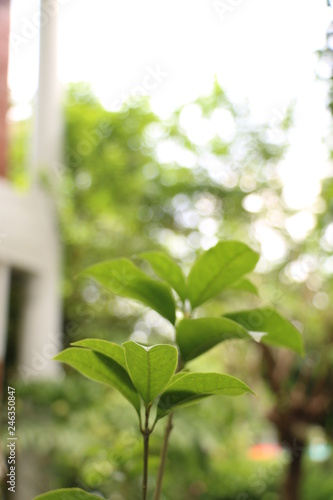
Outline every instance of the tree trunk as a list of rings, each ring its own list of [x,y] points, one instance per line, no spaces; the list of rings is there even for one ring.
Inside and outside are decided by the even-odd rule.
[[[282,500],[301,500],[301,487],[302,465],[302,458],[305,446],[304,442],[294,440],[293,444],[289,448],[291,452],[291,460],[288,466],[280,498]]]

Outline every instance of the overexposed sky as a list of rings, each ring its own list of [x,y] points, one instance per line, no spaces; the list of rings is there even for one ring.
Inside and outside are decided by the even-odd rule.
[[[333,15],[333,11],[326,6],[325,0],[280,0],[276,2],[264,0],[121,0],[59,0],[59,77],[62,82],[83,80],[90,82],[107,105],[141,83],[147,73],[147,67],[156,68],[167,75],[151,94],[164,100],[167,106],[190,99],[208,89],[215,73],[228,89],[236,95],[250,98],[256,116],[270,118],[273,106],[282,107],[295,97],[299,96],[314,77],[315,58],[313,53],[324,46],[326,28]],[[38,67],[38,0],[12,0],[12,39],[9,80],[13,96],[19,100],[30,99],[36,90]],[[49,0],[51,16],[56,0]]]
[[[281,170],[286,182],[285,196],[289,204],[295,208],[306,206],[315,196],[317,179],[327,171],[326,151],[321,142],[327,130],[330,117],[326,110],[327,86],[314,78],[317,61],[315,51],[325,46],[326,29],[333,16],[333,9],[328,8],[325,0],[280,0],[276,2],[265,0],[103,0],[59,0],[59,80],[63,83],[78,81],[90,82],[105,106],[115,110],[128,95],[134,96],[144,92],[152,96],[153,108],[163,116],[171,112],[174,107],[209,91],[215,74],[234,100],[248,100],[254,120],[274,123],[292,101],[296,101],[296,125],[292,135],[292,149]],[[10,57],[9,81],[13,100],[19,103],[23,114],[36,91],[38,74],[38,0],[12,0],[12,39]],[[49,12],[44,18],[45,22],[55,6],[55,0],[49,0]],[[298,183],[298,200],[295,197],[295,185]],[[299,185],[302,178],[302,190]]]

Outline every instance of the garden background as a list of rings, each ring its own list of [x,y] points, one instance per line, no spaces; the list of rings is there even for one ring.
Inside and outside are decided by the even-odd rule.
[[[301,478],[301,500],[325,500],[333,497],[332,465],[333,401],[333,319],[331,307],[333,290],[332,154],[330,100],[332,68],[329,7],[316,1],[272,4],[262,1],[126,2],[80,1],[45,2],[41,17],[38,2],[27,2],[24,6],[12,1],[9,72],[10,105],[7,115],[8,142],[5,180],[20,198],[39,190],[47,196],[56,215],[55,230],[61,242],[58,293],[62,306],[58,332],[44,316],[42,332],[48,344],[58,350],[77,340],[95,337],[121,343],[130,338],[144,343],[173,342],[174,331],[167,321],[136,303],[102,291],[94,281],[78,276],[85,267],[105,259],[133,256],[147,250],[165,250],[188,270],[196,255],[225,239],[243,240],[262,255],[252,278],[259,295],[244,291],[228,291],[204,306],[203,313],[216,314],[268,304],[290,319],[303,335],[306,353],[303,358],[283,350],[268,350],[254,343],[228,341],[192,363],[191,369],[203,371],[222,371],[240,378],[256,391],[258,398],[212,399],[176,414],[163,490],[165,499],[242,500],[279,500],[283,483]],[[28,274],[17,265],[11,267],[3,387],[15,386],[17,395],[18,468],[16,500],[28,500],[50,489],[76,486],[114,500],[139,498],[142,447],[134,416],[117,393],[86,379],[68,369],[51,368],[48,376],[42,376],[45,366],[55,366],[52,356],[29,346],[29,330],[22,348],[22,312],[31,291]],[[156,473],[163,429],[161,424],[152,441],[151,471]],[[0,241],[5,256],[14,231],[0,227]],[[54,141],[46,152],[38,145],[49,127]],[[58,39],[44,39],[57,19]],[[281,435],[286,428],[293,446],[281,446]],[[47,87],[48,79],[56,74],[62,86]],[[50,102],[56,104],[43,119],[42,113]],[[3,479],[3,499],[11,498]],[[3,437],[6,432],[6,420],[3,414]],[[33,361],[28,367],[22,356]],[[6,215],[6,202],[0,206]]]

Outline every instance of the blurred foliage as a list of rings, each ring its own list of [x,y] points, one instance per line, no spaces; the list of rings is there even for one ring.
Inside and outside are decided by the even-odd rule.
[[[30,459],[42,464],[43,475],[49,476],[49,488],[78,486],[93,492],[100,492],[108,498],[120,500],[140,498],[140,478],[142,447],[141,436],[136,425],[134,412],[129,412],[123,399],[110,389],[73,374],[63,383],[39,383],[17,386],[19,401],[18,409],[21,450],[30,452]],[[288,458],[283,454],[274,459],[262,461],[252,461],[248,455],[249,448],[265,435],[268,442],[272,436],[269,424],[251,417],[255,411],[255,406],[241,404],[241,398],[230,399],[226,405],[222,397],[215,402],[207,400],[196,408],[189,408],[176,414],[165,480],[165,499],[233,500],[237,498],[277,500],[279,484]],[[307,463],[302,500],[325,500],[332,492],[332,483],[329,472],[333,464],[332,459],[322,464]],[[163,429],[162,421],[157,428],[151,444],[151,482],[155,481]]]
[[[86,282],[72,279],[88,265],[107,258],[131,255],[141,251],[163,246],[184,263],[192,261],[197,250],[202,246],[206,248],[222,238],[229,237],[248,240],[248,226],[252,218],[242,207],[242,202],[249,191],[267,189],[267,182],[272,183],[276,192],[280,193],[281,185],[273,165],[284,155],[285,141],[278,142],[270,128],[252,125],[247,111],[243,107],[232,105],[217,82],[211,95],[176,111],[167,120],[162,120],[152,113],[148,102],[143,100],[134,107],[123,106],[119,113],[107,112],[85,88],[74,86],[69,90],[66,103],[66,146],[65,167],[60,173],[61,204],[60,208],[63,239],[65,246],[65,297],[66,333],[82,337],[90,336],[92,323],[98,328],[98,337],[113,338],[115,334],[130,331],[134,319],[122,301],[111,297],[100,297],[96,301],[96,291]],[[200,125],[208,127],[208,117],[217,122],[216,131],[211,134],[211,139],[204,142],[200,137]],[[193,114],[198,118],[198,131],[189,132]],[[229,123],[229,130],[219,133],[219,121]]]
[[[305,380],[309,391],[325,376],[331,387],[333,359],[333,315],[329,306],[333,296],[333,232],[332,179],[324,180],[322,190],[315,203],[304,210],[291,209],[285,202],[279,163],[286,153],[292,114],[290,110],[281,118],[265,125],[254,124],[244,103],[232,103],[219,84],[215,83],[212,93],[184,106],[162,119],[153,113],[147,100],[143,99],[130,107],[125,103],[119,112],[110,112],[104,109],[86,86],[75,84],[68,89],[65,102],[66,134],[64,162],[53,169],[59,183],[58,210],[64,250],[64,321],[65,343],[90,336],[122,342],[131,334],[139,336],[142,331],[153,343],[162,334],[171,339],[173,332],[167,324],[133,302],[102,293],[92,281],[76,276],[87,266],[105,259],[131,255],[152,249],[165,248],[186,267],[192,262],[196,253],[225,238],[243,240],[262,253],[255,279],[262,299],[296,322],[297,327],[304,332],[307,355],[303,358],[292,357],[290,373],[283,383],[283,405],[288,404],[288,396],[300,379]],[[165,490],[170,498],[235,499],[250,500],[255,499],[276,500],[282,471],[271,464],[246,460],[246,451],[251,444],[275,437],[272,427],[261,419],[274,401],[274,392],[266,392],[260,377],[261,367],[259,352],[245,343],[229,344],[194,362],[193,368],[211,369],[213,365],[245,380],[261,396],[260,405],[233,401],[221,409],[218,403],[206,403],[179,416],[171,443]],[[53,487],[80,485],[107,491],[109,485],[124,498],[135,498],[138,487],[141,453],[135,430],[128,435],[131,416],[116,395],[71,375],[62,386],[28,386],[21,388],[22,435],[34,440],[37,433],[44,437],[35,441],[35,451],[41,455],[53,452],[55,459],[50,466],[55,474]],[[332,462],[319,465],[307,464],[302,498],[320,500],[333,491],[326,469]],[[13,125],[11,180],[21,187],[26,181],[24,145],[30,124],[23,122]],[[235,303],[234,292],[227,292],[205,306],[206,314],[260,306],[259,299],[244,292],[243,304]],[[329,435],[333,429],[332,411],[328,407],[325,427]],[[160,444],[158,434],[154,445],[158,456]],[[311,221],[303,231],[304,217]],[[110,451],[104,454],[105,443]]]

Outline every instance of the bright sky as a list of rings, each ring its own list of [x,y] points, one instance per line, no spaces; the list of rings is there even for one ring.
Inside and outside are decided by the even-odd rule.
[[[325,46],[325,32],[333,16],[333,10],[327,7],[326,0],[280,0],[276,2],[264,0],[100,0],[59,0],[60,21],[59,54],[59,78],[61,82],[89,81],[107,108],[117,108],[125,97],[145,92],[151,95],[154,108],[163,116],[171,112],[172,108],[210,90],[215,74],[234,100],[248,100],[254,120],[274,123],[292,101],[296,101],[296,125],[292,135],[292,149],[280,171],[286,182],[285,199],[292,208],[305,208],[312,203],[318,192],[318,178],[327,172],[326,151],[321,138],[326,135],[330,117],[326,110],[327,87],[323,83],[315,81],[316,57],[314,52]],[[12,33],[24,39],[12,43],[10,60],[9,81],[13,99],[20,104],[17,112],[24,113],[36,90],[38,70],[38,35],[36,27],[39,0],[12,0]],[[51,10],[56,0],[49,0]]]

